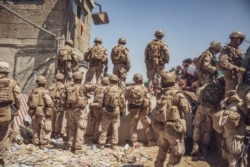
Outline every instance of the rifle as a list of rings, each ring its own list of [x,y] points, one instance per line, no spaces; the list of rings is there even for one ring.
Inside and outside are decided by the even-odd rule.
[[[244,144],[242,149],[241,152],[240,156],[237,161],[237,165],[235,166],[244,166],[246,165],[247,167],[248,160],[246,159],[247,157],[248,149],[250,145],[250,131],[246,131],[246,135],[244,139]]]

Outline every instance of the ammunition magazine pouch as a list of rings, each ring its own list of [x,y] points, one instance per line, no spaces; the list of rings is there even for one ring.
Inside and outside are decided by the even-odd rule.
[[[235,111],[231,110],[225,110],[223,114],[223,117],[227,119],[226,120],[224,124],[224,127],[231,129],[233,129],[237,127],[238,127],[241,115],[240,117],[240,114]]]
[[[224,129],[222,125],[222,115],[223,117],[224,110],[220,110],[222,111],[219,111],[211,115],[212,120],[212,124],[213,128],[217,133],[222,134],[224,131]]]

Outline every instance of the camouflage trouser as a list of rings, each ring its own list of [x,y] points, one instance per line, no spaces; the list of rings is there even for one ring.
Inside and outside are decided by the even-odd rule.
[[[52,113],[51,120],[52,118],[52,133],[55,134],[61,134],[62,130],[63,118],[64,114],[64,110],[58,110],[54,109]]]
[[[5,122],[1,122],[0,125],[0,159],[4,159],[8,154],[9,150],[8,149],[10,143],[10,139],[9,137],[11,128],[10,125],[11,122],[9,121]]]
[[[209,144],[211,137],[212,131],[213,133],[212,120],[211,115],[216,112],[214,107],[210,107],[202,105],[198,105],[200,106],[197,109],[196,114],[193,121],[194,128],[193,133],[193,141],[198,142],[201,138],[201,134],[203,135],[202,142],[204,144]]]
[[[153,68],[147,69],[147,77],[149,81],[148,86],[150,88],[154,87],[153,86],[153,80],[155,79],[155,75],[157,80],[157,85],[155,86],[159,87],[160,85],[160,81],[161,75],[160,75],[162,71],[163,69],[164,71],[164,65],[158,65],[158,66]]]
[[[240,166],[237,161],[241,155],[241,153],[244,143],[244,139],[246,130],[246,126],[244,122],[242,121],[240,121],[239,126],[234,129],[228,129],[224,126],[225,133],[223,134],[224,140],[225,138],[226,149],[228,153],[227,155],[229,167],[236,167]],[[247,157],[248,156],[244,157],[244,161],[243,164],[240,165],[245,166],[247,166]]]
[[[64,136],[65,135],[68,141],[69,133],[69,120],[68,122],[69,116],[69,112],[70,112],[68,108],[66,111],[65,109],[64,115],[66,120],[66,124],[64,128],[65,130],[64,134],[65,132]]]
[[[96,83],[99,83],[101,78],[103,75],[103,65],[101,64],[97,66],[93,66],[89,67],[88,72],[87,70],[86,76],[85,83],[93,81],[92,80],[95,73],[96,79]]]
[[[160,131],[158,139],[158,147],[159,147],[155,163],[155,167],[163,167],[163,164],[166,159],[166,156],[168,152],[170,154],[168,163],[167,164],[168,167],[177,167],[180,162],[183,155],[184,155],[185,151],[184,134],[176,132],[172,132],[167,129],[169,128],[164,127],[164,131]]]
[[[31,125],[33,133],[32,141],[34,144],[38,144],[45,145],[49,144],[52,130],[51,119],[46,119],[45,117],[41,116],[36,116],[32,118],[32,125]]]
[[[68,123],[69,129],[68,146],[72,148],[73,150],[75,149],[77,150],[82,149],[82,146],[84,142],[84,136],[86,131],[87,123],[87,113],[86,109],[78,108],[74,108],[70,110],[68,114],[69,114]]]
[[[236,88],[237,83],[238,85],[238,76],[231,70],[225,70],[224,73],[225,86],[225,90],[226,92],[231,90],[235,90]]]
[[[153,138],[153,134],[151,120],[148,116],[147,113],[148,109],[146,107],[144,110],[138,109],[128,109],[130,113],[130,126],[129,124],[130,129],[130,133],[131,141],[136,141],[138,140],[137,129],[138,121],[140,120],[143,126],[144,132],[145,130],[146,137],[148,140],[152,140]]]
[[[72,62],[70,61],[65,62],[60,64],[58,64],[57,69],[57,73],[61,73],[64,74],[66,82],[67,81],[71,81],[72,79],[73,74],[72,69]]]
[[[101,120],[101,125],[102,129],[100,134],[98,143],[101,144],[105,144],[106,142],[107,134],[110,124],[112,125],[112,137],[111,144],[116,145],[118,144],[119,137],[118,134],[118,129],[120,126],[120,111],[118,107],[116,108],[115,109],[113,113],[105,111],[103,112],[103,116]]]
[[[119,80],[119,86],[123,89],[127,88],[126,87],[126,82],[125,84],[127,76],[127,72],[125,63],[120,63],[122,64],[114,64],[113,73],[114,74],[118,76]]]
[[[92,107],[94,108],[90,108],[90,112],[93,118],[92,117],[93,121],[92,119],[93,127],[93,139],[94,141],[98,141],[99,136],[102,128],[101,127],[101,121],[103,113],[102,108],[103,107]]]

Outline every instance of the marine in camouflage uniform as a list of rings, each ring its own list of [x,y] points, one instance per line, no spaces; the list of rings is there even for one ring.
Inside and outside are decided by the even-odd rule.
[[[60,73],[59,73],[55,75],[56,82],[51,84],[49,89],[50,95],[52,99],[54,104],[53,108],[52,117],[52,137],[56,138],[60,138],[62,135],[62,127],[65,107],[65,97],[66,99],[65,90],[64,79],[64,75]]]
[[[101,125],[102,129],[100,134],[98,143],[99,143],[98,147],[101,149],[104,149],[104,144],[105,146],[107,136],[107,132],[109,128],[110,124],[112,127],[112,138],[111,140],[112,148],[115,149],[117,144],[118,144],[119,138],[118,133],[118,129],[120,126],[120,116],[124,114],[125,112],[125,99],[121,89],[118,85],[118,77],[115,75],[110,75],[109,77],[110,85],[106,89],[104,93],[103,110],[103,115],[101,121]],[[110,93],[112,93],[113,99],[110,94]]]
[[[123,89],[127,88],[126,87],[126,83],[125,83],[127,76],[127,72],[129,72],[131,65],[129,54],[129,50],[128,49],[125,45],[126,45],[126,39],[124,38],[119,38],[118,43],[118,45],[113,48],[111,52],[111,59],[114,66],[113,70],[113,74],[117,75],[119,79],[119,86]]]
[[[53,103],[52,99],[49,94],[49,92],[45,87],[47,81],[45,77],[43,76],[38,76],[36,80],[37,86],[38,87],[34,88],[29,96],[28,101],[27,103],[29,107],[29,111],[28,112],[32,119],[32,123],[31,126],[33,132],[32,141],[34,145],[40,145],[41,149],[43,147],[47,147],[49,148],[53,146],[50,143],[52,129],[52,125],[51,120]],[[35,96],[38,95],[40,96]]]
[[[73,72],[78,70],[78,61],[76,55],[74,53],[74,49],[73,51],[74,44],[72,40],[67,40],[66,39],[65,44],[61,49],[60,47],[57,58],[57,73],[60,73],[64,74],[65,78],[65,79],[67,82],[72,80],[72,76]]]
[[[163,167],[163,164],[166,159],[167,152],[170,154],[169,159],[166,166],[176,166],[180,163],[181,159],[185,152],[184,136],[186,132],[186,123],[184,117],[186,113],[191,113],[191,107],[188,101],[185,97],[181,92],[182,92],[179,86],[175,85],[176,77],[175,72],[163,72],[161,78],[162,76],[161,83],[161,92],[157,96],[157,103],[156,116],[153,125],[154,129],[159,133],[158,143],[158,147],[159,147],[155,163],[155,167]]]
[[[143,126],[143,128],[146,134],[146,137],[148,141],[148,146],[152,146],[156,145],[153,135],[151,120],[149,116],[152,112],[151,108],[151,104],[150,99],[151,101],[151,96],[146,88],[142,85],[143,83],[143,78],[141,74],[138,73],[134,75],[133,79],[135,83],[134,84],[134,85],[127,88],[125,94],[125,98],[128,102],[128,110],[130,114],[130,126],[129,124],[130,130],[130,139],[134,147],[135,147],[138,141],[137,129],[138,121],[140,120]]]
[[[227,92],[225,100],[223,102],[225,110],[223,114],[222,120],[223,124],[223,135],[225,144],[225,148],[227,155],[228,166],[230,167],[245,166],[249,166],[249,158],[247,161],[247,153],[243,153],[244,144],[248,144],[245,142],[246,134],[246,127],[249,123],[250,113],[250,72],[250,59],[249,55],[250,51],[249,48],[243,63],[243,67],[247,69],[246,70],[243,75],[242,83],[237,87],[236,91],[232,90],[232,91]]]
[[[245,38],[245,35],[241,32],[234,32],[230,34],[230,39],[231,39],[230,43],[222,48],[220,54],[219,59],[219,63],[218,67],[222,70],[224,71],[224,78],[226,86],[226,91],[234,90],[236,89],[236,85],[240,83],[241,78],[239,78],[245,70],[245,69],[241,67],[243,60],[242,55],[242,51],[238,48]]]
[[[91,82],[93,78],[94,74],[96,77],[96,83],[100,83],[100,80],[103,76],[104,72],[106,73],[108,69],[108,58],[107,51],[102,45],[102,39],[98,37],[97,36],[94,40],[95,45],[87,51],[84,55],[84,60],[88,62],[89,62],[89,67],[87,72],[86,75],[85,83]]]
[[[8,75],[10,71],[10,68],[9,63],[0,61],[0,66],[0,166],[3,165],[4,167],[4,159],[7,155],[9,151],[8,149],[10,142],[10,137],[9,137],[11,129],[11,119],[12,121],[11,114],[11,105],[14,105],[17,109],[17,111],[20,107],[20,88],[13,79],[8,78]],[[8,90],[8,92],[6,95],[6,91],[3,90]],[[9,89],[6,89],[6,85],[7,87]]]
[[[68,126],[69,130],[68,135],[68,146],[71,152],[78,154],[82,153],[82,146],[84,142],[84,136],[86,131],[87,125],[87,121],[88,116],[87,112],[86,107],[88,103],[88,97],[87,93],[91,91],[92,91],[91,86],[87,85],[88,84],[83,85],[82,83],[83,73],[79,71],[73,73],[73,77],[74,83],[68,84],[67,83],[66,90],[66,106],[68,114]],[[75,92],[77,94],[75,94],[71,92]]]
[[[158,88],[160,85],[160,74],[162,70],[163,70],[166,63],[169,63],[169,51],[168,46],[164,43],[162,39],[164,37],[164,33],[162,30],[157,30],[155,33],[155,37],[157,38],[152,41],[146,46],[144,56],[145,54],[145,61],[147,72],[147,77],[149,81],[148,86],[151,92],[153,84],[154,83],[152,83],[156,76]]]
[[[193,122],[194,127],[193,132],[193,148],[191,154],[192,155],[196,155],[199,151],[199,141],[202,140],[202,151],[203,155],[207,156],[208,154],[208,149],[210,142],[213,130],[212,123],[212,119],[211,115],[213,114],[220,109],[220,103],[224,96],[225,91],[223,86],[218,83],[209,83],[199,88],[197,92],[200,103],[200,104],[197,109]]]
[[[103,113],[102,106],[103,104],[104,92],[106,88],[109,84],[109,78],[107,77],[103,77],[101,80],[101,85],[97,85],[94,91],[94,99],[92,103],[90,103],[89,107],[90,111],[90,115],[92,120],[93,126],[92,124],[93,130],[93,141],[94,143],[98,143],[98,141],[99,135],[101,131],[101,127],[100,125]]]
[[[200,82],[204,85],[208,83],[213,83],[217,82],[215,80],[217,76],[216,60],[216,59],[215,55],[219,52],[221,48],[221,44],[219,42],[213,41],[212,43],[211,41],[210,47],[201,54],[198,58],[196,63],[196,67],[198,71],[198,77]]]

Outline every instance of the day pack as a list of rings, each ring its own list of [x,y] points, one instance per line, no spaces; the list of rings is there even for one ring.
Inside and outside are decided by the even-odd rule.
[[[61,99],[61,95],[60,90],[57,84],[55,83],[56,84],[52,84],[49,90],[49,93],[52,99]]]
[[[174,90],[166,90],[168,91],[164,92],[162,96],[157,100],[157,104],[156,119],[161,122],[165,122],[169,120],[175,120],[180,119],[180,114],[177,106],[174,105],[175,95],[180,91]]]
[[[93,60],[97,60],[102,61],[104,53],[103,51],[105,50],[100,46],[94,46],[91,51],[91,57]]]
[[[82,93],[84,92],[80,92],[82,87],[82,85],[77,85],[71,84],[66,87],[66,102],[69,104],[73,104],[75,108],[76,107],[84,107],[86,106],[88,102],[87,97],[83,94]]]
[[[11,88],[12,84],[11,86],[11,82],[9,78],[8,80],[7,78],[5,79],[0,79],[0,103],[5,103],[7,102],[12,103],[14,99],[13,94],[11,91],[12,91]]]
[[[113,60],[121,62],[125,62],[126,60],[126,54],[125,56],[126,52],[125,54],[126,50],[126,47],[122,45],[119,45],[115,47],[112,52],[112,56]]]
[[[69,48],[68,48],[64,46],[65,47],[62,47],[59,51],[58,56],[58,60],[61,62],[71,61],[72,59],[71,54],[69,52]]]
[[[44,107],[43,92],[43,90],[41,89],[36,88],[34,89],[33,89],[29,97],[28,101],[28,105],[31,109],[35,109],[40,106],[40,107]]]
[[[101,86],[99,86],[95,89],[94,102],[98,102],[101,103],[103,102],[104,94],[104,90],[105,88]]]
[[[149,56],[152,58],[159,58],[161,50],[161,44],[162,46],[161,41],[152,41],[149,45]]]
[[[205,58],[206,52],[203,52],[197,59],[196,63],[195,64],[197,70],[202,71],[202,70],[203,62],[202,64],[203,60],[204,56]]]
[[[116,107],[121,105],[121,100],[122,90],[117,86],[111,86],[113,87],[108,87],[106,93],[105,91],[104,100],[104,106]]]
[[[141,87],[137,86],[135,86],[130,90],[128,100],[129,104],[140,105],[143,103],[144,95],[144,91]]]

